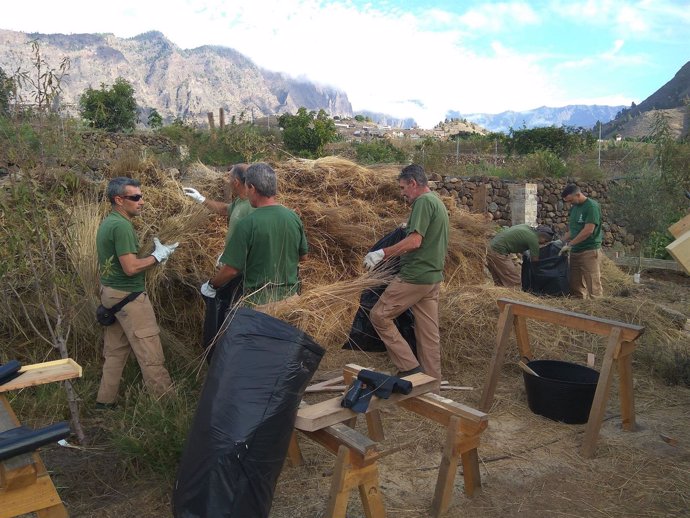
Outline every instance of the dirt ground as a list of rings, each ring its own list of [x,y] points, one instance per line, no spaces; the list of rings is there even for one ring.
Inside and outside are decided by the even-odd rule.
[[[507,364],[499,379],[495,400],[479,450],[482,489],[472,499],[464,495],[461,468],[457,472],[452,502],[446,516],[488,518],[512,516],[569,517],[661,517],[690,516],[690,391],[687,387],[669,387],[634,371],[634,393],[638,431],[622,431],[615,377],[594,458],[584,459],[579,453],[586,425],[566,425],[535,415],[528,408],[520,369]],[[105,435],[97,418],[87,419],[88,430],[95,439],[95,445],[81,450],[54,447],[44,449],[42,454],[72,517],[134,518],[170,516],[170,483],[143,480],[123,468],[115,453],[105,448]],[[404,447],[379,461],[381,489],[389,518],[428,518],[445,435],[441,426],[398,408],[384,409],[385,448]],[[286,463],[278,483],[270,517],[275,518],[322,518],[335,458],[323,448],[301,437],[300,441],[306,464],[295,468]],[[643,273],[642,284],[634,295],[648,298],[690,315],[690,279],[679,274],[653,271]],[[343,351],[315,376],[315,381],[334,375],[333,364],[353,362],[375,368],[389,368],[385,356]],[[476,408],[482,387],[474,387],[474,391],[444,391],[443,395]],[[365,516],[356,490],[350,497],[347,518],[359,518]],[[461,374],[449,379],[450,385],[466,385]],[[334,395],[307,395],[309,403]],[[357,427],[365,433],[364,419],[360,418]]]

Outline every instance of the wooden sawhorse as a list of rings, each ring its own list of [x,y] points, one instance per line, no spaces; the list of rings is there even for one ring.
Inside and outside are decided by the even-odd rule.
[[[635,341],[644,331],[644,327],[590,316],[578,313],[506,299],[498,299],[497,303],[500,311],[498,323],[496,345],[479,406],[481,410],[488,412],[492,403],[500,370],[504,362],[508,341],[514,329],[520,354],[524,358],[531,359],[531,353],[527,325],[528,318],[609,337],[592,406],[586,428],[581,454],[588,458],[593,456],[598,436],[603,420],[611,385],[613,364],[617,363],[619,376],[622,425],[626,431],[635,431],[635,423],[632,368],[632,356],[635,346]]]
[[[349,490],[358,486],[367,518],[381,518],[385,516],[385,511],[378,487],[378,475],[377,460],[393,451],[381,451],[375,441],[383,439],[383,430],[379,408],[395,404],[447,426],[446,440],[432,505],[432,517],[437,518],[446,511],[450,503],[458,464],[462,462],[464,470],[465,492],[470,496],[481,486],[477,450],[481,433],[488,425],[488,416],[484,413],[428,392],[438,387],[438,380],[424,374],[420,373],[406,377],[414,385],[409,395],[392,394],[388,400],[373,397],[365,414],[370,437],[365,437],[343,423],[354,425],[358,414],[340,406],[341,397],[333,398],[314,405],[305,405],[299,410],[295,426],[298,430],[338,455],[325,518],[344,518]],[[302,460],[294,434],[289,456],[294,466]],[[345,367],[344,376],[346,383],[350,382],[363,367],[351,364]]]
[[[0,462],[0,518],[9,518],[33,512],[40,518],[67,518],[68,514],[38,453],[34,452],[15,456]],[[82,368],[72,360],[68,359],[25,366],[20,369],[20,376],[0,386],[0,432],[18,427],[20,423],[3,392],[15,390],[50,382],[69,379],[81,376]]]

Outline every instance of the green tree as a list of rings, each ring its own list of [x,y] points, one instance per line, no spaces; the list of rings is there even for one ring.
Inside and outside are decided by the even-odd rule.
[[[567,127],[543,127],[528,129],[524,127],[517,130],[511,128],[506,142],[510,153],[514,152],[521,155],[531,154],[540,151],[549,151],[561,158],[565,158],[579,151],[591,149],[596,142],[594,135],[589,131],[582,128]]]
[[[96,90],[89,87],[82,95],[79,102],[81,116],[89,122],[90,127],[103,129],[114,132],[134,129],[137,121],[137,106],[134,96],[134,90],[130,83],[119,76],[112,87],[108,88],[103,82],[100,89]]]
[[[4,116],[9,114],[9,108],[10,100],[12,96],[12,80],[6,74],[0,66],[0,116]]]
[[[364,164],[393,163],[403,163],[407,161],[407,156],[405,152],[398,148],[388,141],[374,140],[374,141],[355,144],[355,149],[358,162]]]
[[[162,127],[163,121],[162,117],[156,109],[153,107],[149,113],[147,121],[150,128],[156,129]]]
[[[308,112],[305,107],[300,107],[296,115],[286,113],[280,116],[278,120],[279,125],[283,130],[283,142],[288,151],[302,157],[312,158],[321,156],[325,145],[336,140],[338,136],[334,121],[330,119],[324,110]]]

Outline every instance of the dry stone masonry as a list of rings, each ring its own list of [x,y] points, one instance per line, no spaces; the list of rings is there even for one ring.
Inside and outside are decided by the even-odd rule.
[[[576,183],[588,197],[593,198],[601,204],[602,209],[604,237],[604,246],[622,250],[632,248],[635,244],[635,237],[628,233],[620,223],[613,220],[608,194],[610,182],[604,181],[583,182],[573,179],[559,179],[545,178],[522,182],[494,177],[456,177],[432,175],[431,188],[442,195],[455,197],[457,205],[475,213],[484,213],[499,225],[508,226],[522,223],[550,225],[560,236],[567,231],[568,208],[559,195],[568,183]]]

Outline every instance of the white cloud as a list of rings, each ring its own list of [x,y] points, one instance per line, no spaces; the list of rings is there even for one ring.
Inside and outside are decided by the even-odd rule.
[[[514,2],[512,3],[499,3],[483,4],[469,10],[458,17],[458,21],[470,30],[480,30],[494,32],[498,32],[514,25],[532,25],[540,22],[540,18],[534,10],[529,4],[522,2]]]

